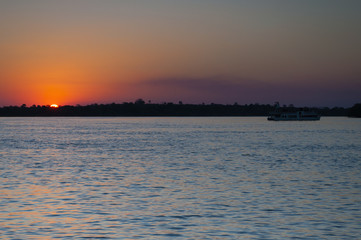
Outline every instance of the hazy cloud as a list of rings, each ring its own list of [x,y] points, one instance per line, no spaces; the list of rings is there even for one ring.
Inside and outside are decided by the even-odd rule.
[[[171,101],[176,102],[180,100],[190,103],[199,103],[203,102],[208,103],[221,103],[232,104],[237,101],[239,104],[260,103],[272,103],[279,100],[283,104],[294,104],[298,106],[349,106],[361,100],[359,96],[359,91],[361,84],[356,81],[349,85],[341,85],[338,80],[335,84],[323,84],[319,82],[299,81],[296,85],[294,82],[284,83],[271,83],[248,79],[219,77],[201,78],[180,78],[163,78],[147,80],[135,83],[131,89],[135,90],[140,94],[139,97],[148,98],[154,101]]]

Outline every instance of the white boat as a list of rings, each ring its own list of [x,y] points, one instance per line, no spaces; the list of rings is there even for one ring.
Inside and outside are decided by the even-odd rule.
[[[276,121],[293,121],[316,120],[320,120],[320,115],[314,112],[301,111],[291,112],[280,112],[276,111],[271,113],[270,114],[267,119],[269,120]]]

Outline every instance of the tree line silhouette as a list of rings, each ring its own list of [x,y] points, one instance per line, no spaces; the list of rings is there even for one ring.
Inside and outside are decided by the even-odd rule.
[[[57,108],[53,108],[48,105],[46,106],[34,105],[29,107],[24,104],[20,106],[6,106],[0,108],[0,116],[266,116],[275,109],[275,105],[265,104],[250,104],[240,105],[236,103],[231,105],[217,104],[183,104],[181,101],[176,104],[171,102],[158,104],[149,102],[147,104],[143,99],[138,99],[134,102],[126,102],[119,104],[115,103],[107,104],[93,104],[84,106],[80,105],[73,106],[69,105],[61,106]],[[326,107],[324,108],[295,108],[292,104],[281,107],[282,111],[293,111],[300,110],[313,111],[325,116],[340,116],[361,117],[361,102],[350,108],[337,107],[331,108]]]

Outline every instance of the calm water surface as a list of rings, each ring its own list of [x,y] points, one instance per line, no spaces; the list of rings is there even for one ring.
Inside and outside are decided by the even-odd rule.
[[[232,239],[357,239],[361,234],[361,119],[337,118],[324,118],[316,122],[269,122],[264,118],[0,118],[0,239],[7,239]]]

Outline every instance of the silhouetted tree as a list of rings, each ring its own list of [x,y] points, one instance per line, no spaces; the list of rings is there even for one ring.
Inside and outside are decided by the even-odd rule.
[[[356,104],[352,107],[349,109],[348,114],[349,117],[356,117],[360,118],[361,116],[361,103],[357,103],[359,104]]]
[[[10,106],[0,107],[0,116],[266,116],[270,112],[275,110],[274,106],[255,103],[257,104],[241,105],[236,104],[230,105],[226,105],[213,103],[209,104],[185,104],[181,101],[177,104],[164,102],[161,104],[147,104],[141,99],[137,99],[135,103],[129,102],[125,102],[121,104],[114,103],[108,104],[93,104],[85,106],[78,105],[74,106],[61,106],[57,109],[53,109],[48,106],[33,105],[27,108],[25,104],[19,106]],[[330,108],[308,108],[309,110],[318,112],[323,116],[344,116],[348,115],[354,117],[361,117],[361,102],[348,109],[338,107]],[[280,111],[289,111],[292,104],[288,107],[284,108],[279,108]],[[294,107],[296,110],[301,108]]]
[[[135,103],[135,104],[140,105],[144,105],[145,103],[146,102],[142,99],[140,98],[136,100]]]

